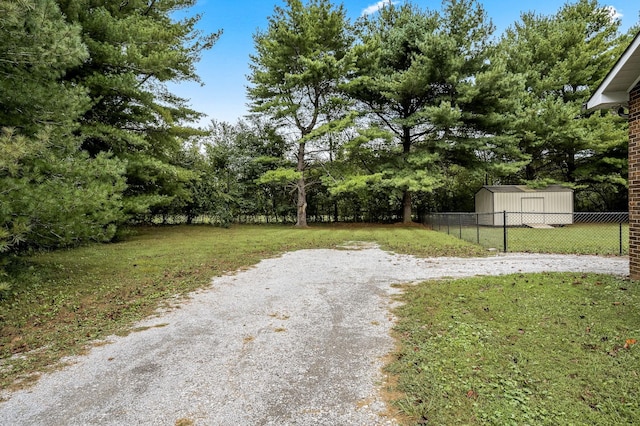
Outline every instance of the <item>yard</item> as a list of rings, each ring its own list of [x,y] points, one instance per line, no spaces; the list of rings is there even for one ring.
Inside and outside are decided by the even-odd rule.
[[[604,255],[620,255],[628,254],[629,242],[629,227],[627,223],[584,223],[553,227],[549,229],[537,229],[525,227],[507,227],[506,232],[507,252],[556,253],[589,254]],[[503,251],[505,242],[505,233],[502,227],[467,225],[459,225],[454,219],[451,224],[433,227],[439,231],[485,247]]]
[[[396,313],[400,319],[396,332],[400,349],[389,369],[397,379],[393,403],[406,417],[408,424],[427,421],[437,424],[581,423],[596,424],[636,423],[640,418],[636,402],[640,357],[636,341],[640,333],[640,292],[629,282],[621,278],[590,274],[522,274],[499,277],[430,282],[404,289],[405,306]],[[446,256],[485,256],[487,250],[444,234],[429,231],[421,227],[346,225],[316,227],[306,230],[277,226],[240,226],[224,229],[206,226],[138,228],[120,243],[38,254],[22,260],[21,266],[14,274],[13,287],[0,299],[0,371],[3,390],[26,386],[65,355],[84,353],[89,343],[114,333],[127,334],[134,322],[151,314],[160,305],[176,305],[176,297],[207,286],[211,277],[251,265],[284,252],[310,248],[334,248],[348,241],[377,241],[383,249],[423,257]]]
[[[173,298],[208,285],[212,277],[256,264],[261,260],[289,251],[313,248],[331,248],[350,240],[377,241],[383,249],[422,256],[476,256],[486,253],[481,248],[442,234],[427,232],[422,227],[366,226],[313,227],[304,231],[288,226],[237,226],[227,229],[208,226],[181,226],[138,228],[124,241],[116,244],[96,245],[35,255],[24,259],[17,270],[13,271],[12,290],[0,293],[0,381],[2,388],[38,378],[33,373],[53,364],[63,356],[84,352],[87,343],[113,333],[125,333],[134,322],[151,314],[159,304],[171,302]]]
[[[418,424],[547,424],[606,425],[637,424],[640,420],[638,379],[640,375],[640,347],[636,344],[640,336],[640,289],[629,282],[609,276],[598,275],[545,273],[431,282],[407,288],[402,300],[406,303],[397,313],[401,319],[395,332],[402,343],[395,361],[388,369],[398,377],[398,388],[406,394],[395,403]]]

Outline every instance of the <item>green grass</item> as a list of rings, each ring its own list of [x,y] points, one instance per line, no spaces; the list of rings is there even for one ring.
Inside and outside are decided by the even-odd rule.
[[[640,423],[640,344],[635,344],[635,339],[640,340],[640,288],[627,281],[609,276],[572,274],[548,274],[544,273],[424,283],[407,289],[402,299],[406,304],[397,311],[400,318],[396,331],[401,343],[395,361],[388,369],[397,376],[398,388],[406,394],[394,403],[417,424],[572,425],[615,425]]]
[[[577,254],[620,255],[620,230],[618,224],[576,224],[550,229],[539,229],[512,227],[507,229],[507,248],[509,252],[565,253]],[[475,243],[479,243],[485,247],[503,250],[503,227],[464,227],[450,226],[449,231],[450,235]],[[623,254],[628,253],[629,232],[627,224],[623,224],[622,233],[622,244]],[[447,233],[447,228],[443,227],[439,231]]]
[[[175,297],[208,285],[212,277],[255,264],[260,260],[288,251],[310,248],[330,248],[351,240],[376,241],[386,250],[423,256],[443,255],[470,256],[483,254],[483,249],[422,227],[344,225],[314,227],[307,229],[279,226],[237,226],[227,229],[204,226],[184,226],[140,228],[126,241],[115,244],[95,245],[25,257],[12,269],[13,281],[11,289],[0,293],[0,386],[4,388],[24,385],[38,377],[35,373],[53,366],[63,356],[82,353],[91,342],[115,333],[127,333],[135,321],[150,315],[162,304],[171,304]]]

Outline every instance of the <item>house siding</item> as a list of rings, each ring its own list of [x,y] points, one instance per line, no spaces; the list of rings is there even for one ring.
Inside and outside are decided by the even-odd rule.
[[[634,280],[640,280],[640,83],[630,92],[629,105],[629,179],[629,219],[630,223],[629,234],[629,262],[630,278]]]

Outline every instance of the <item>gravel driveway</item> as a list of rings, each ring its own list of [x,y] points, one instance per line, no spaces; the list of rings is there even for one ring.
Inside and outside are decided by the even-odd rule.
[[[374,246],[359,250],[301,250],[263,261],[249,270],[214,279],[210,288],[195,293],[178,308],[139,323],[139,330],[125,337],[110,337],[110,344],[93,348],[88,355],[74,359],[73,365],[43,377],[33,388],[8,395],[9,400],[0,404],[0,425],[338,425],[383,425],[397,423],[385,415],[385,404],[377,394],[382,378],[382,358],[392,350],[393,342],[389,334],[393,319],[390,313],[391,295],[397,291],[391,284],[413,282],[434,278],[547,271],[588,271],[627,275],[629,259],[579,256],[507,254],[489,258],[441,258],[419,259],[410,256],[385,253]]]

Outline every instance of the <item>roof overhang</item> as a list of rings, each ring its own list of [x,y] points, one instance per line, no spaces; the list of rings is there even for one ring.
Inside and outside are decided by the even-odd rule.
[[[630,92],[640,81],[640,33],[638,33],[630,45],[623,54],[588,101],[584,104],[583,109],[588,110],[614,108],[622,106],[628,106]]]

